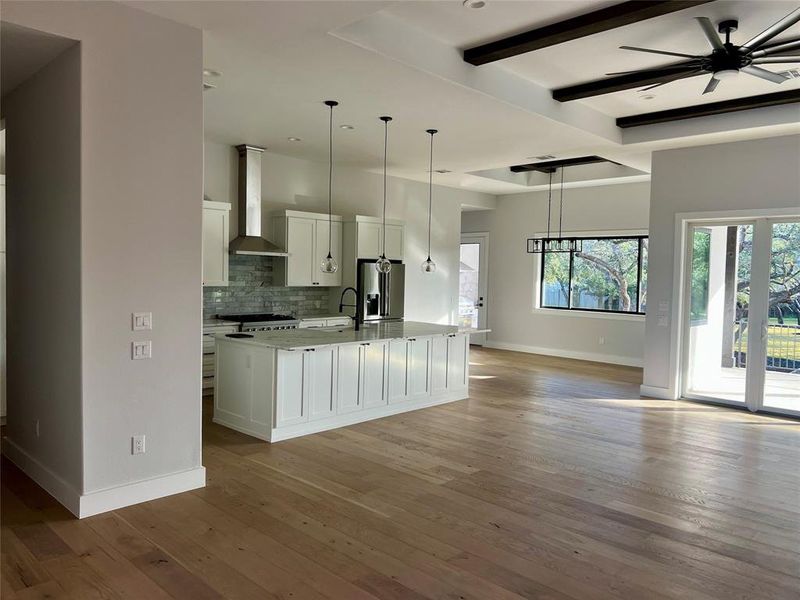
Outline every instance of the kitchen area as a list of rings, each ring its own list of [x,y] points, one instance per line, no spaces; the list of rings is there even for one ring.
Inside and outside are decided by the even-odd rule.
[[[295,207],[266,209],[262,197],[265,148],[244,144],[236,146],[236,204],[205,199],[203,205],[203,395],[213,397],[213,422],[269,442],[281,440],[469,397],[469,334],[478,332],[468,327],[406,320],[407,292],[406,223],[385,215],[333,214],[331,187],[327,212],[299,210]],[[420,271],[424,277],[442,277],[429,254]],[[430,185],[427,209],[431,210],[433,189]],[[235,211],[237,226],[231,228],[231,211]]]

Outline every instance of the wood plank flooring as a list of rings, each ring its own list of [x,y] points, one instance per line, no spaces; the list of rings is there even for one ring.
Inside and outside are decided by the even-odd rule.
[[[2,598],[12,600],[39,598],[221,599],[563,599],[800,599],[800,422],[691,403],[641,399],[638,394],[640,370],[492,350],[472,351],[471,399],[271,445],[212,424],[208,405],[204,430],[204,463],[208,471],[207,488],[77,521],[6,460],[2,466]]]

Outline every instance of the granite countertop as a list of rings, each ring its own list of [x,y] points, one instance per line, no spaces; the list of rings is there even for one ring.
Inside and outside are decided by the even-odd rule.
[[[375,324],[364,324],[358,332],[353,327],[333,327],[252,332],[253,338],[230,338],[223,334],[217,334],[218,341],[237,343],[287,350],[301,350],[332,345],[363,343],[376,341],[419,337],[444,336],[460,333],[483,333],[491,330],[409,321]]]

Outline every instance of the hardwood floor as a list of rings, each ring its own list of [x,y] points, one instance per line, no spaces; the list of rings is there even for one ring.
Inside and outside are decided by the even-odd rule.
[[[800,597],[800,422],[691,403],[639,398],[640,370],[481,349],[472,353],[471,399],[271,445],[212,424],[206,414],[203,461],[209,471],[207,488],[77,521],[6,460],[2,472],[2,598],[299,599],[606,599],[771,599]]]

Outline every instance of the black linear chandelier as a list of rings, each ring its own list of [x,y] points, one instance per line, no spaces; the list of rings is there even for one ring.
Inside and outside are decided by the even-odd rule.
[[[582,252],[582,243],[580,239],[572,237],[564,237],[562,227],[563,223],[564,185],[564,174],[565,168],[561,165],[560,170],[559,203],[558,230],[557,236],[551,238],[551,216],[553,184],[553,175],[559,169],[555,167],[548,170],[549,175],[547,209],[547,219],[546,236],[527,238],[527,253],[538,254],[556,252]]]

